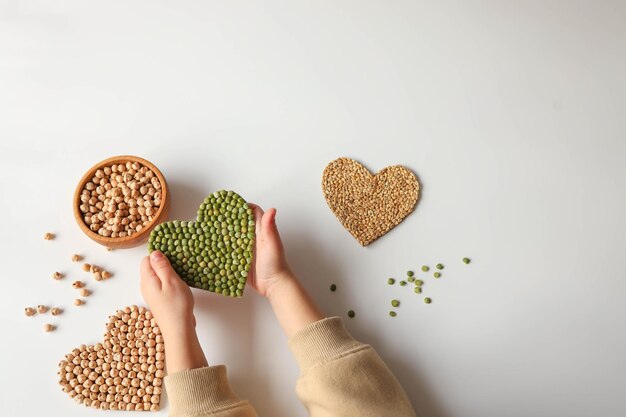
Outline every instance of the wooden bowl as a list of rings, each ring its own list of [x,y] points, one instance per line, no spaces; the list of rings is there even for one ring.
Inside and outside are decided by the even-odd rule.
[[[150,233],[156,225],[164,221],[169,210],[170,201],[169,190],[165,178],[155,165],[144,159],[135,156],[127,155],[122,155],[106,159],[98,163],[89,169],[81,179],[75,191],[73,205],[73,209],[75,220],[82,231],[92,240],[108,248],[129,248],[138,246],[146,242]],[[147,224],[141,231],[129,236],[112,238],[102,236],[97,233],[92,231],[84,221],[79,207],[81,203],[80,197],[85,185],[94,177],[96,170],[115,164],[124,164],[129,161],[138,163],[149,168],[154,172],[161,184],[161,204],[152,221]]]

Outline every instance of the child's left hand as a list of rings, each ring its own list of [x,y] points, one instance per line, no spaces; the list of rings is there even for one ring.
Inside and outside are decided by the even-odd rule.
[[[143,296],[154,316],[165,338],[182,330],[195,329],[195,319],[193,312],[194,300],[190,288],[178,275],[171,266],[169,260],[159,251],[153,251],[150,256],[143,259],[140,267],[141,275],[140,288]]]
[[[184,370],[200,368],[208,365],[201,347],[195,331],[195,318],[193,314],[194,300],[190,288],[178,275],[171,266],[169,261],[160,251],[154,251],[150,256],[143,259],[140,267],[141,273],[141,291],[161,330],[165,345],[167,369],[170,374]]]

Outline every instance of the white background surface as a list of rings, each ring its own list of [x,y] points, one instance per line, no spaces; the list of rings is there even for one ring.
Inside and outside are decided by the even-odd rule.
[[[63,2],[0,0],[0,187],[2,272],[0,286],[0,416],[102,415],[74,404],[56,386],[56,364],[71,347],[100,340],[106,316],[119,307],[140,302],[137,267],[146,247],[109,253],[83,236],[72,218],[71,197],[78,180],[89,166],[109,156],[128,153],[145,157],[159,166],[172,187],[172,218],[192,218],[202,197],[219,188],[233,189],[259,205],[278,207],[278,221],[292,266],[328,315],[342,315],[352,307],[358,316],[345,324],[356,337],[374,346],[401,381],[419,415],[436,417],[539,416],[625,416],[625,257],[626,101],[626,3],[619,1],[366,1],[268,2],[158,1]],[[235,392],[254,403],[261,416],[306,416],[292,389],[299,372],[266,302],[249,290],[241,301],[196,291],[198,328],[210,364],[226,363]],[[399,162],[416,172],[422,182],[422,197],[415,213],[383,239],[364,249],[342,228],[325,204],[320,187],[323,166],[340,155],[353,157],[374,171]],[[83,308],[72,307],[74,279],[87,278],[69,258],[76,251],[116,273],[109,282],[88,282],[94,293]],[[434,302],[427,307],[409,288],[386,286],[386,278],[438,261],[447,264],[442,280],[427,279],[425,290]],[[61,317],[23,317],[23,307],[41,303],[67,308]],[[392,297],[403,301],[396,319],[387,316]],[[46,335],[41,328],[47,320],[58,324],[58,331]],[[69,275],[58,283],[49,277],[56,269]],[[52,243],[41,238],[47,230],[59,235]],[[464,255],[475,261],[467,267],[459,261]],[[337,293],[327,291],[336,282]]]

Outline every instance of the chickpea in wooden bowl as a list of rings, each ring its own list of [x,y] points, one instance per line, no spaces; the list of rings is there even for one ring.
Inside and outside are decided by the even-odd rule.
[[[123,155],[109,158],[97,163],[87,171],[80,181],[75,191],[73,208],[76,221],[83,232],[91,239],[100,244],[109,248],[127,248],[134,247],[146,242],[151,231],[155,226],[165,220],[169,209],[169,191],[164,177],[155,165],[144,159],[135,156]]]

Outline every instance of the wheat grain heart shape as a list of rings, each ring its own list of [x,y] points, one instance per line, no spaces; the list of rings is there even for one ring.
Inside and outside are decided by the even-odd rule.
[[[349,158],[341,157],[328,164],[323,172],[322,185],[323,193],[329,207],[341,223],[357,240],[362,246],[366,246],[387,233],[405,219],[414,209],[419,197],[420,184],[415,174],[405,167],[400,165],[389,166],[374,174],[358,162]]]

